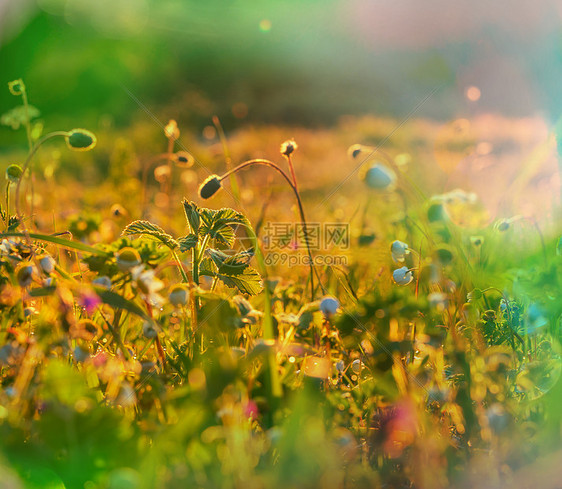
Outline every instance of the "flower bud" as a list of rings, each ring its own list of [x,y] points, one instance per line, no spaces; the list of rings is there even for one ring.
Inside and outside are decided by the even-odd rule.
[[[117,253],[116,258],[116,262],[119,269],[124,272],[129,270],[141,264],[141,258],[139,252],[135,249],[131,247],[124,247]]]
[[[169,139],[177,140],[180,136],[180,132],[176,121],[172,119],[169,122],[164,129],[166,137]]]
[[[144,336],[148,339],[153,339],[157,337],[158,333],[154,323],[151,321],[145,321],[143,324],[143,332]]]
[[[394,186],[396,179],[395,173],[389,168],[381,163],[375,163],[370,166],[363,176],[363,179],[367,186],[376,190],[391,190]]]
[[[351,367],[354,373],[358,374],[361,372],[362,368],[362,364],[361,360],[357,359],[353,361]]]
[[[186,305],[189,300],[189,290],[186,284],[177,284],[170,288],[169,296],[168,296],[170,303],[177,307]]]
[[[19,268],[17,272],[17,277],[18,283],[21,287],[25,287],[29,286],[32,282],[33,276],[35,273],[34,267],[30,264],[22,264]]]
[[[280,147],[280,153],[285,156],[287,157],[293,153],[298,147],[297,143],[293,140],[288,140],[284,142],[283,142]]]
[[[360,144],[355,144],[351,146],[350,146],[348,150],[348,154],[352,159],[356,159],[364,150],[363,146]]]
[[[398,240],[394,240],[391,245],[391,251],[393,262],[400,263],[405,261],[405,255],[409,252],[407,244]]]
[[[202,183],[199,189],[199,193],[202,199],[207,199],[213,196],[221,187],[221,182],[218,175],[211,175]]]
[[[339,304],[338,300],[330,296],[326,296],[321,300],[320,305],[320,310],[325,317],[328,318],[335,314],[339,308]]]
[[[82,129],[73,129],[67,133],[66,137],[65,137],[67,145],[71,150],[78,151],[88,151],[92,149],[96,146],[97,140],[94,134],[88,130]]]
[[[185,151],[179,151],[174,154],[174,160],[177,166],[183,168],[188,168],[192,167],[195,161],[193,156],[189,153]]]
[[[45,254],[39,260],[39,264],[41,268],[41,269],[46,275],[50,274],[54,271],[56,263],[52,256]]]
[[[25,90],[25,86],[22,80],[21,79],[17,79],[8,83],[8,87],[10,92],[12,95],[17,96],[22,95]]]
[[[18,182],[21,178],[23,174],[23,170],[22,169],[19,165],[13,164],[6,169],[6,179],[11,183],[18,183]]]
[[[412,282],[413,278],[412,272],[405,266],[393,271],[393,279],[397,285],[407,285]]]

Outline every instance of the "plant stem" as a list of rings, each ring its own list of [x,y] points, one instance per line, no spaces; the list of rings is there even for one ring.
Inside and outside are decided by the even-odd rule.
[[[64,137],[68,135],[68,132],[62,131],[56,131],[46,135],[42,138],[33,146],[28,155],[22,169],[22,178],[19,179],[16,186],[15,199],[15,203],[16,215],[19,222],[21,222],[23,229],[26,230],[25,225],[21,216],[19,199],[20,201],[20,189],[22,181],[26,171],[30,165],[33,157],[36,153],[41,145],[48,140],[56,137],[60,136]]]
[[[289,176],[276,164],[270,160],[262,159],[252,159],[241,164],[226,173],[220,177],[220,182],[232,174],[252,165],[263,165],[272,168],[283,176],[293,191],[295,195],[297,202],[305,236],[305,241],[309,260],[310,272],[311,296],[311,301],[314,301],[314,274],[318,274],[316,270],[315,270],[313,258],[310,247],[307,224],[299,192]],[[318,276],[319,282],[322,288],[321,282]]]
[[[212,119],[218,134],[220,140],[223,147],[223,151],[225,158],[225,160],[227,171],[231,170],[232,161],[228,147],[225,133],[221,123],[217,116],[213,116]],[[236,203],[239,204],[240,202],[240,194],[238,182],[235,175],[233,174],[229,178],[230,183]]]
[[[8,182],[6,188],[6,193],[5,197],[6,205],[5,214],[5,218],[6,230],[8,229],[9,225],[9,198],[10,186],[10,182]]]

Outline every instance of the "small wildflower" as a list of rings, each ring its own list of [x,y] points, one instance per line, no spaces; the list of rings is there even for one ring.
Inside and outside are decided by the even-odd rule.
[[[29,307],[24,308],[24,317],[27,317],[25,318],[38,314],[37,310],[33,307],[31,306],[27,306]]]
[[[361,371],[363,366],[361,360],[357,359],[353,361],[351,367],[353,371],[355,374],[359,374]]]
[[[21,178],[23,174],[23,170],[20,166],[16,164],[11,165],[7,167],[5,175],[7,180],[11,183],[12,183],[16,184]]]
[[[101,287],[105,289],[110,289],[112,285],[112,282],[110,278],[106,276],[100,276],[92,281],[92,284]]]
[[[335,365],[336,369],[339,373],[342,373],[345,369],[345,364],[343,360],[338,360]]]
[[[81,346],[78,346],[74,349],[73,354],[76,362],[78,363],[82,363],[86,361],[89,357],[90,356],[88,352],[80,347]]]
[[[153,339],[157,337],[158,333],[158,332],[155,325],[152,321],[145,321],[143,324],[143,335],[148,339]]]
[[[48,275],[52,273],[54,271],[56,263],[52,256],[48,254],[44,254],[39,260],[39,264],[41,269],[44,273]]]
[[[280,149],[280,153],[283,155],[287,157],[291,155],[298,147],[297,143],[292,139],[286,141],[281,144]]]
[[[405,266],[393,271],[393,279],[397,285],[407,285],[412,282],[413,278],[412,272]]]
[[[28,287],[32,282],[33,277],[35,274],[35,269],[32,265],[28,264],[22,264],[19,268],[17,272],[17,276],[18,284],[22,287]]]
[[[376,190],[390,190],[394,187],[396,180],[396,174],[389,168],[381,163],[376,163],[371,165],[363,175],[363,179],[367,186]]]
[[[409,253],[408,245],[405,243],[398,240],[394,240],[391,245],[391,250],[392,258],[395,263],[401,263],[405,261],[405,255]]]
[[[213,196],[221,187],[221,182],[218,175],[211,175],[203,182],[199,188],[199,194],[202,199],[207,199]]]
[[[117,253],[116,260],[117,265],[120,270],[124,272],[128,271],[137,266],[141,264],[141,258],[139,252],[135,249],[131,247],[124,247]]]
[[[87,290],[81,293],[77,301],[80,306],[83,307],[88,314],[92,314],[97,308],[101,304],[101,300],[99,296],[90,290]]]
[[[163,288],[164,284],[160,279],[156,278],[154,270],[144,270],[142,266],[138,266],[131,270],[133,280],[134,280],[138,288],[145,298],[147,300],[154,305],[160,305],[163,301],[162,297],[157,292]]]
[[[78,151],[88,151],[92,149],[96,146],[97,140],[94,134],[88,130],[82,129],[74,129],[69,131],[65,138],[67,145],[71,150]]]
[[[177,307],[187,305],[189,298],[189,290],[186,284],[175,284],[170,290],[168,298],[171,304]]]
[[[321,300],[319,308],[322,313],[324,317],[329,318],[336,313],[339,307],[339,301],[331,296],[326,296]]]
[[[166,137],[169,139],[177,140],[180,136],[180,132],[176,121],[172,119],[171,119],[166,126],[164,130]]]

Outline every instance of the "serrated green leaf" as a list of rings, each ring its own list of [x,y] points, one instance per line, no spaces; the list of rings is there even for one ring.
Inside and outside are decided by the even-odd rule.
[[[207,252],[217,267],[220,273],[231,275],[235,275],[242,272],[248,266],[249,262],[254,255],[253,249],[246,250],[242,252],[233,255],[225,253],[219,250],[213,249],[208,249]]]
[[[196,235],[200,234],[199,233],[200,221],[200,211],[197,205],[193,202],[185,200],[182,202],[184,209],[185,215],[192,232]]]
[[[196,246],[198,242],[198,237],[194,234],[189,234],[189,235],[182,237],[178,239],[180,250],[182,252],[188,251]]]
[[[162,228],[148,221],[143,220],[139,220],[131,223],[123,230],[122,235],[127,236],[138,234],[151,236],[173,250],[179,246],[178,242],[170,235],[165,232]]]
[[[219,270],[216,275],[225,285],[231,288],[236,287],[240,292],[249,294],[250,295],[257,295],[262,289],[262,280],[260,275],[254,268],[247,266],[242,273],[235,275],[228,275]]]
[[[226,244],[232,246],[235,239],[235,232],[231,226],[241,225],[246,228],[250,226],[248,219],[242,214],[230,208],[223,208],[218,210],[204,209],[200,209],[201,220],[200,233],[203,236],[210,235],[211,238],[216,240],[220,243]]]

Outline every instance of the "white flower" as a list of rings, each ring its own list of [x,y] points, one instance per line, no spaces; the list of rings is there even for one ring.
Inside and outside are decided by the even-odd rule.
[[[186,284],[175,284],[170,290],[168,298],[171,304],[177,307],[186,305],[189,300],[189,290]]]
[[[361,372],[362,368],[362,364],[361,360],[357,359],[353,361],[351,367],[354,373],[358,374]]]
[[[400,263],[405,261],[405,255],[409,253],[408,245],[405,243],[398,240],[394,240],[391,245],[391,251],[393,262]]]
[[[164,287],[164,283],[156,277],[154,270],[145,270],[143,265],[140,265],[131,269],[132,277],[143,297],[152,304],[159,307],[164,301],[162,297],[157,292]]]
[[[50,255],[46,254],[44,256],[40,258],[39,263],[40,266],[44,273],[49,274],[51,274],[55,268],[56,262]]]
[[[364,175],[363,178],[368,187],[378,190],[389,190],[393,188],[396,180],[396,174],[389,168],[381,163],[376,163],[371,165]]]
[[[336,313],[339,307],[339,301],[331,296],[326,296],[321,300],[319,308],[323,315],[328,318]]]
[[[413,278],[412,272],[405,266],[393,271],[393,280],[399,285],[407,285],[412,282]]]

